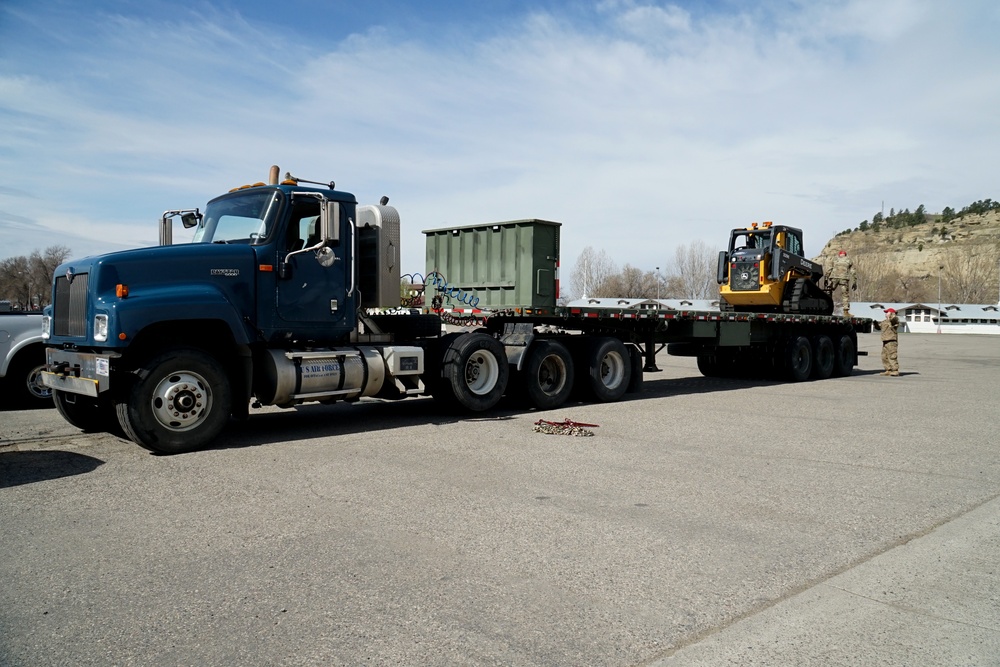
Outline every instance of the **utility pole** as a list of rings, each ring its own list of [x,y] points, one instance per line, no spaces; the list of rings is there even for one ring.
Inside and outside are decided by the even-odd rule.
[[[936,333],[940,334],[942,333],[941,324],[942,313],[941,308],[942,304],[941,289],[941,273],[943,269],[943,265],[939,265],[938,280],[938,304],[937,325],[937,329]]]

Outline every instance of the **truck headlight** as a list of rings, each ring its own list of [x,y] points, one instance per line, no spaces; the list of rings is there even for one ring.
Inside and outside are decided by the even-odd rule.
[[[99,314],[95,316],[94,323],[94,340],[98,342],[103,342],[107,340],[109,328],[109,319],[107,314]]]
[[[51,334],[51,317],[47,315],[43,315],[42,320],[42,338],[45,340],[49,339]]]

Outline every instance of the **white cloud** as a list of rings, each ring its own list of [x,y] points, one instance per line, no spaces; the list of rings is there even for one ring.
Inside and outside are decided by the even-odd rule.
[[[593,6],[588,24],[578,14],[537,12],[501,24],[493,34],[447,27],[438,40],[392,28],[359,25],[346,39],[323,41],[323,27],[265,26],[231,13],[180,11],[167,22],[135,16],[57,17],[46,24],[59,48],[22,36],[0,62],[0,120],[13,131],[0,138],[0,166],[6,174],[31,174],[16,193],[0,190],[0,210],[41,227],[95,238],[91,245],[156,241],[155,219],[166,207],[195,206],[235,185],[261,180],[272,162],[305,178],[336,181],[366,203],[388,193],[404,218],[404,271],[423,270],[423,228],[537,216],[563,222],[563,267],[568,267],[586,244],[606,249],[619,263],[664,267],[677,245],[700,240],[721,246],[731,227],[766,218],[805,228],[809,250],[872,214],[879,206],[943,208],[997,195],[989,172],[978,167],[991,158],[998,133],[995,30],[999,18],[988,2],[953,5],[904,0],[882,3],[844,2],[735,5],[739,12],[697,11],[694,6],[616,1]],[[0,226],[0,241],[17,255],[47,244],[47,234],[35,237]],[[94,40],[74,37],[96,31]]]

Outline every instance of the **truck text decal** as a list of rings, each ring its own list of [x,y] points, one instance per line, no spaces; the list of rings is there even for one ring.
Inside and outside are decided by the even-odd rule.
[[[231,268],[220,268],[218,269],[211,269],[209,273],[213,276],[238,277],[240,272],[239,269]]]

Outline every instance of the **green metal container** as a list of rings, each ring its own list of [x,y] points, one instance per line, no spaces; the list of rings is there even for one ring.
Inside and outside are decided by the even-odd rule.
[[[434,296],[442,296],[444,308],[496,310],[526,308],[538,310],[554,309],[558,295],[559,235],[561,223],[530,219],[422,231],[426,236],[426,301],[429,305]]]

